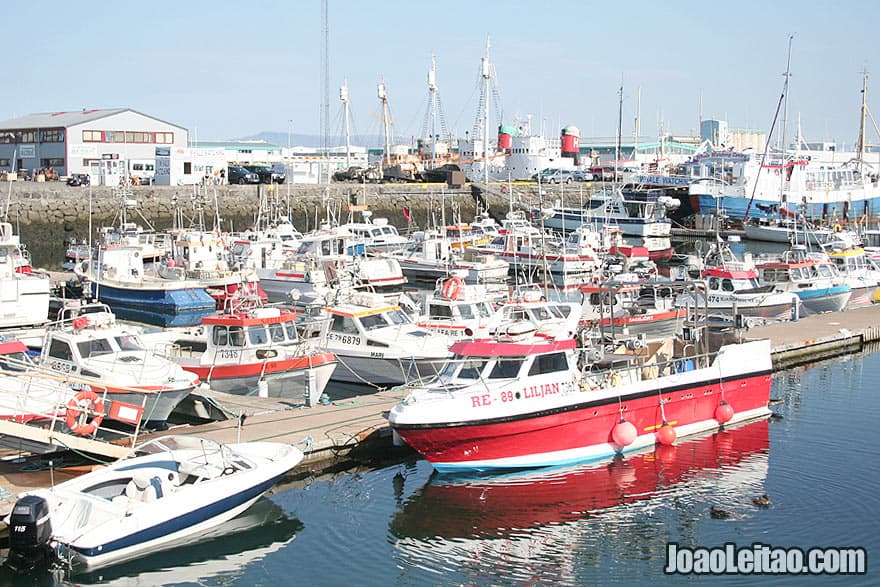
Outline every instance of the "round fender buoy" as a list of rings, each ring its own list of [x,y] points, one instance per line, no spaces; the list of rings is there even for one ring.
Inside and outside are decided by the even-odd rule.
[[[714,415],[715,419],[720,423],[723,424],[731,420],[734,414],[734,410],[726,401],[722,400],[720,404],[716,407]]]
[[[622,418],[614,427],[612,431],[612,438],[615,443],[620,446],[628,446],[637,438],[637,429],[633,424]]]
[[[671,445],[676,441],[677,434],[673,426],[669,425],[668,423],[664,422],[662,426],[658,429],[657,434],[657,439],[661,444],[666,445]]]

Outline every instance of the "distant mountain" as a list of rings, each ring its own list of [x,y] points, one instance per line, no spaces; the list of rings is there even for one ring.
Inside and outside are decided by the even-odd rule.
[[[276,145],[284,147],[288,146],[288,133],[284,132],[263,131],[254,135],[242,137],[238,137],[231,140],[242,141],[246,141],[261,140]],[[304,134],[294,133],[291,138],[291,142],[295,146],[320,147],[322,138],[318,135]],[[376,135],[356,135],[351,137],[351,144],[355,146],[364,146],[369,147],[376,146],[380,146],[384,144],[384,137]],[[344,137],[331,136],[329,142],[331,147],[344,144]]]

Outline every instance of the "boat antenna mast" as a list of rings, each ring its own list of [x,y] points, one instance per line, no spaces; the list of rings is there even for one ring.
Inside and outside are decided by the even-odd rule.
[[[866,148],[866,119],[868,114],[867,101],[867,83],[868,75],[867,70],[863,70],[863,87],[861,91],[862,99],[860,114],[860,118],[859,133],[857,143],[857,168],[859,173],[863,173],[864,161],[864,155]]]
[[[321,56],[322,66],[321,71],[322,85],[321,120],[321,163],[319,177],[326,172],[326,177],[318,180],[322,183],[330,184],[329,151],[330,121],[330,83],[329,32],[329,0],[322,0],[322,25]]]

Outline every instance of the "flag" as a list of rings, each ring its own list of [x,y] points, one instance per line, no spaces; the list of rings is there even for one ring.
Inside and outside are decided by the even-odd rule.
[[[402,207],[402,212],[408,223],[412,223],[412,216],[409,208],[407,207]]]

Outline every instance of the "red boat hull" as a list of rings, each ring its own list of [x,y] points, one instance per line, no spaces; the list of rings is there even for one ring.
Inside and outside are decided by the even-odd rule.
[[[722,380],[705,378],[693,383],[620,397],[613,396],[540,412],[494,419],[426,424],[394,425],[401,437],[439,470],[484,469],[523,466],[547,466],[608,458],[621,451],[653,444],[656,431],[666,422],[678,430],[678,436],[719,428],[721,424],[714,416],[722,398],[735,410],[731,423],[767,415],[771,380],[770,372],[759,372]],[[622,416],[636,427],[639,439],[628,447],[615,447],[610,434]]]

